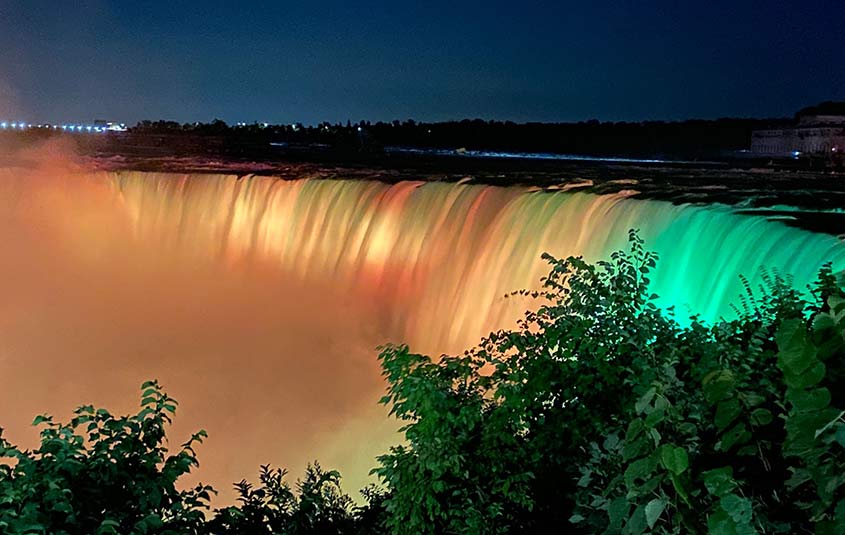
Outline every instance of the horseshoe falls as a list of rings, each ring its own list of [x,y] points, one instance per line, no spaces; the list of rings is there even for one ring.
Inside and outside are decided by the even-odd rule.
[[[181,403],[173,432],[179,439],[203,425],[211,436],[199,453],[205,467],[196,477],[217,487],[225,500],[231,483],[252,474],[258,462],[299,468],[315,458],[345,474],[346,489],[362,487],[373,457],[395,441],[395,426],[376,403],[383,390],[374,347],[387,342],[406,342],[421,353],[460,352],[491,330],[511,325],[531,303],[505,293],[538,286],[548,267],[539,255],[581,255],[593,262],[627,246],[627,230],[637,228],[647,247],[661,256],[651,282],[661,306],[677,306],[678,318],[694,312],[711,321],[730,314],[742,291],[739,274],[757,283],[764,268],[791,275],[800,289],[813,280],[825,261],[845,268],[845,245],[834,236],[809,232],[723,205],[680,205],[631,197],[437,182],[383,182],[315,179],[285,180],[255,176],[2,169],[0,173],[0,238],[5,247],[0,268],[0,375],[6,379],[0,397],[0,417],[12,442],[33,443],[36,437],[29,425],[33,413],[62,412],[83,402],[133,411],[138,384],[157,377]]]
[[[160,240],[165,247],[196,253],[198,260],[241,264],[256,261],[274,264],[280,271],[302,283],[325,280],[384,302],[404,340],[432,351],[458,351],[521,312],[526,304],[502,297],[508,292],[536,286],[549,267],[539,258],[544,251],[559,257],[582,255],[590,261],[606,258],[615,250],[626,248],[627,230],[638,228],[648,247],[661,255],[651,289],[661,297],[660,303],[713,320],[730,313],[742,290],[739,274],[756,281],[764,268],[792,275],[800,288],[812,281],[823,262],[845,263],[845,246],[834,237],[807,232],[756,216],[738,215],[728,206],[673,205],[667,202],[630,199],[623,195],[530,191],[524,189],[444,183],[403,182],[392,186],[378,182],[331,180],[280,181],[273,178],[151,174],[129,172],[105,176],[126,207],[136,236]]]

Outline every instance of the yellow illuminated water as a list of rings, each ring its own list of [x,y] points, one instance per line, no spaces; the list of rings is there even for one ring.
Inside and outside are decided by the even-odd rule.
[[[599,259],[626,245],[627,230],[633,227],[662,258],[652,280],[662,302],[715,319],[742,293],[738,273],[756,279],[762,266],[788,271],[802,288],[826,260],[845,266],[845,248],[835,237],[806,232],[718,206],[697,207],[609,196],[460,184],[325,180],[282,181],[270,178],[128,172],[96,173],[0,169],[0,235],[3,245],[0,272],[0,378],[0,421],[10,438],[31,443],[35,435],[26,428],[35,413],[47,411],[63,415],[75,405],[91,402],[126,411],[133,409],[138,384],[156,376],[182,404],[176,422],[174,443],[202,425],[211,437],[200,453],[203,468],[198,476],[224,490],[265,462],[299,469],[312,458],[343,471],[352,490],[362,484],[375,456],[397,439],[377,402],[383,389],[373,348],[383,342],[407,342],[422,352],[460,352],[489,330],[512,324],[527,304],[505,293],[536,285],[546,269],[541,252]]]

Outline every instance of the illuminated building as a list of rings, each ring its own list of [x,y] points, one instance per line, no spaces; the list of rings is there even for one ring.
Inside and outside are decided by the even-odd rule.
[[[837,155],[845,152],[845,102],[827,102],[814,106],[805,108],[797,113],[795,125],[791,127],[776,129],[759,130],[752,132],[751,149],[752,154],[780,157],[798,157],[802,155]]]

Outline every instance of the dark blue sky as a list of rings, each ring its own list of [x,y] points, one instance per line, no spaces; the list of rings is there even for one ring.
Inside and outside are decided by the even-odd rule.
[[[0,4],[0,116],[15,120],[63,122],[106,118],[132,122],[145,119],[293,122],[399,119],[438,120],[469,117],[545,121],[675,119],[697,117],[791,115],[797,108],[823,100],[845,98],[845,1],[698,1],[694,2],[632,1],[472,1],[380,2],[337,0],[297,2],[276,1],[2,0]]]

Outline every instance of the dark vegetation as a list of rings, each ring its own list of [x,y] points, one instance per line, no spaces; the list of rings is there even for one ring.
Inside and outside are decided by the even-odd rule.
[[[255,124],[230,127],[223,122],[184,124],[166,121],[143,121],[130,130],[133,135],[161,136],[186,140],[213,139],[232,150],[248,151],[252,147],[263,147],[272,142],[281,151],[304,149],[341,152],[381,152],[384,147],[395,146],[419,148],[450,149],[461,148],[492,151],[541,152],[601,156],[660,157],[691,159],[731,157],[734,151],[749,148],[752,130],[784,124],[788,121],[747,119],[692,120],[681,122],[600,122],[596,120],[576,123],[518,123],[477,119],[435,123],[416,122],[412,120],[374,123],[367,121],[343,124],[322,123],[316,126]]]
[[[590,265],[578,258],[549,259],[551,270],[536,298],[539,304],[515,330],[495,332],[466,354],[435,359],[410,352],[406,346],[385,346],[379,356],[389,389],[383,401],[404,424],[405,443],[380,457],[375,470],[383,485],[366,489],[367,505],[357,506],[341,491],[339,474],[312,464],[301,481],[289,485],[282,470],[261,467],[259,485],[236,484],[240,499],[236,506],[210,511],[211,488],[180,489],[178,479],[198,464],[194,446],[206,437],[201,431],[174,452],[165,450],[165,429],[177,405],[155,382],[144,383],[140,413],[120,418],[84,405],[66,425],[38,416],[42,439],[39,449],[26,452],[0,440],[0,505],[0,533],[264,533],[295,534],[420,533],[455,534],[546,533],[672,534],[845,533],[845,291],[830,267],[823,268],[809,294],[799,294],[787,279],[774,274],[739,300],[737,319],[707,325],[695,319],[679,324],[672,310],[657,310],[647,287],[656,259],[632,233],[630,252],[616,252],[608,261]]]
[[[32,128],[24,131],[0,131],[0,137],[7,143],[26,145],[31,142],[56,136],[72,136],[82,148],[121,154],[140,152],[148,154],[208,155],[268,159],[272,158],[365,159],[386,155],[385,148],[394,147],[429,149],[536,152],[607,157],[661,158],[689,160],[721,160],[733,158],[735,151],[749,149],[752,130],[790,125],[790,119],[753,119],[725,118],[713,120],[614,122],[584,121],[576,123],[516,123],[508,121],[486,121],[481,119],[428,123],[411,120],[386,122],[331,123],[274,125],[261,123],[230,125],[218,119],[208,123],[180,123],[172,121],[141,121],[127,132],[91,133],[64,133],[60,130]]]
[[[523,152],[540,152],[575,155],[682,159],[689,160],[733,158],[736,151],[750,148],[752,130],[792,126],[800,116],[815,114],[841,115],[845,109],[845,102],[824,102],[801,110],[792,118],[751,119],[747,118],[693,119],[682,121],[605,122],[593,120],[570,123],[517,123],[510,121],[471,119],[429,123],[412,120],[373,123],[369,121],[337,123],[274,125],[263,123],[228,125],[219,119],[209,123],[180,123],[172,121],[142,121],[131,129],[131,135],[164,136],[172,140],[214,140],[220,146],[243,151],[273,143],[281,150],[297,150],[380,153],[386,147]]]

